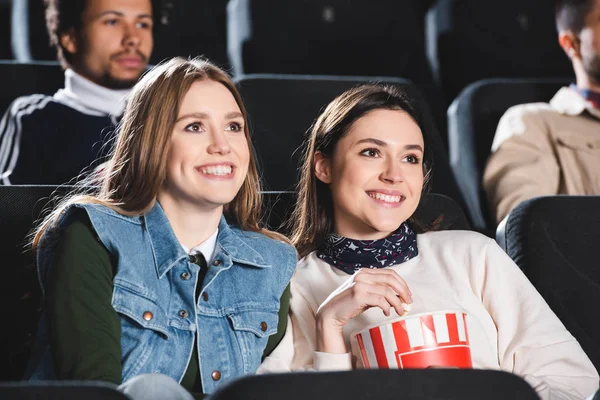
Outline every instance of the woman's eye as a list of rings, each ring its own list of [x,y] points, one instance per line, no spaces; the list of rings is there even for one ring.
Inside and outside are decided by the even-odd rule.
[[[119,22],[118,21],[117,19],[109,19],[104,21],[105,24],[110,26],[115,25]]]
[[[378,150],[373,148],[369,148],[362,151],[361,151],[360,155],[362,155],[368,157],[377,157],[379,156],[379,152]]]
[[[185,127],[185,130],[189,132],[201,132],[202,130],[202,125],[198,123],[191,123]]]
[[[407,161],[406,162],[413,164],[418,164],[420,161],[419,157],[418,157],[415,155],[409,155],[407,156],[403,159]]]
[[[235,122],[236,123],[231,123],[227,128],[228,131],[239,132],[243,130],[243,126],[239,123]]]

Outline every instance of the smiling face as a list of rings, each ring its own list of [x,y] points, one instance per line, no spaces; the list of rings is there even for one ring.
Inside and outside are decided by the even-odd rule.
[[[246,177],[250,158],[250,150],[244,127],[244,118],[239,107],[230,91],[223,84],[210,80],[201,80],[193,83],[182,101],[171,139],[166,181],[159,193],[159,201],[169,202],[184,207],[188,205],[207,211],[217,210],[222,213],[223,206],[234,199]]]
[[[413,214],[419,202],[424,182],[423,164],[424,140],[420,128],[411,116],[404,111],[396,110],[378,109],[368,113],[352,124],[347,134],[337,142],[331,159],[320,153],[315,154],[315,169],[317,178],[329,186],[333,202],[334,220],[334,231],[340,235],[354,239],[373,240],[388,236]]]

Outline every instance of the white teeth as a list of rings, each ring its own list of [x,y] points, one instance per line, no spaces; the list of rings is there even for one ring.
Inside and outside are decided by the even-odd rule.
[[[369,196],[376,199],[391,203],[399,203],[403,198],[403,196],[393,196],[375,192],[371,192],[373,193],[369,193]]]
[[[231,174],[233,168],[229,165],[219,165],[217,166],[212,166],[201,168],[201,172],[204,174],[211,175],[227,175]]]

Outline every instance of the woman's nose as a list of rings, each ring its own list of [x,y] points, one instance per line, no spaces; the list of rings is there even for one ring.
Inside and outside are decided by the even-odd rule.
[[[391,160],[386,163],[384,170],[381,175],[381,179],[386,182],[391,183],[396,183],[404,181],[404,175],[402,170],[402,166],[400,161]]]
[[[208,151],[211,154],[228,154],[231,150],[227,139],[223,133],[215,133],[211,135],[211,143],[209,144]]]

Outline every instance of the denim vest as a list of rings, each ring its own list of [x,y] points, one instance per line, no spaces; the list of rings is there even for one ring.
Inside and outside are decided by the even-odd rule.
[[[296,252],[292,246],[257,233],[245,231],[229,225],[223,216],[220,222],[213,262],[209,266],[197,302],[195,296],[199,266],[191,262],[175,235],[158,201],[147,214],[135,217],[124,216],[104,206],[90,204],[76,205],[65,213],[54,230],[45,235],[39,248],[37,260],[40,282],[43,290],[61,232],[66,227],[73,208],[81,208],[86,211],[98,237],[111,254],[116,263],[112,304],[121,319],[122,377],[124,381],[143,373],[158,373],[167,375],[181,382],[193,352],[193,346],[197,345],[202,386],[205,393],[212,393],[219,386],[241,375],[254,373],[259,365],[269,336],[277,332],[280,298],[296,267]],[[45,318],[42,318],[32,359],[34,370],[31,379],[53,379],[54,374]]]

